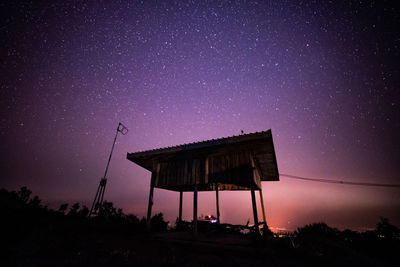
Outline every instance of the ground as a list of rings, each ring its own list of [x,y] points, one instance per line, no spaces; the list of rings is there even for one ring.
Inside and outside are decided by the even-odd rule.
[[[325,253],[318,251],[291,248],[283,239],[258,240],[249,235],[227,234],[200,234],[197,240],[193,240],[191,233],[187,232],[141,233],[132,234],[108,233],[99,234],[94,232],[85,234],[70,234],[61,239],[38,240],[27,240],[10,251],[9,257],[3,258],[3,265],[22,266],[147,266],[265,266],[334,266],[338,265],[345,266],[396,266],[395,262],[384,262],[372,256],[346,249],[342,252],[335,255],[339,250],[335,249],[333,253]]]
[[[388,219],[382,217],[375,230],[361,233],[348,230],[340,231],[323,223],[307,225],[281,237],[265,230],[262,237],[249,230],[247,234],[240,233],[239,226],[199,223],[199,234],[195,240],[192,235],[190,222],[182,222],[177,229],[167,229],[168,222],[165,222],[161,213],[153,216],[150,222],[150,231],[146,227],[146,219],[139,220],[135,215],[126,215],[113,207],[112,203],[105,203],[97,216],[88,216],[88,209],[76,203],[67,211],[67,204],[62,205],[57,212],[41,205],[38,197],[30,198],[30,191],[24,188],[17,192],[0,189],[0,266],[182,266],[400,266],[398,255],[400,248],[400,230],[395,226],[390,224]]]

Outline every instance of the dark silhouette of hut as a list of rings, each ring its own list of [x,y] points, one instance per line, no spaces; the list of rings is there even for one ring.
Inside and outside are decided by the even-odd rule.
[[[217,218],[219,223],[219,207],[218,190],[251,190],[254,220],[258,232],[258,221],[255,197],[255,190],[259,190],[264,222],[266,223],[261,184],[262,181],[279,181],[279,176],[271,130],[199,142],[127,154],[126,158],[152,172],[148,207],[147,222],[150,221],[153,198],[154,187],[180,192],[179,215],[179,222],[182,218],[182,200],[183,192],[194,192],[193,223],[193,231],[197,236],[197,191],[216,191]]]

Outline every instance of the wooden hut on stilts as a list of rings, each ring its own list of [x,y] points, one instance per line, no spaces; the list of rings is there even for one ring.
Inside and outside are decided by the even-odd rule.
[[[179,221],[182,221],[182,206],[183,192],[193,192],[193,235],[197,237],[197,197],[198,191],[216,191],[216,198],[217,218],[220,222],[219,199],[219,191],[226,190],[250,190],[252,202],[255,227],[257,232],[259,223],[257,213],[255,191],[259,191],[263,218],[265,225],[266,221],[261,182],[266,181],[279,181],[279,175],[273,141],[271,130],[229,137],[182,145],[127,154],[127,159],[152,172],[151,179],[147,218],[147,224],[150,222],[153,199],[154,187],[180,192],[179,211]]]

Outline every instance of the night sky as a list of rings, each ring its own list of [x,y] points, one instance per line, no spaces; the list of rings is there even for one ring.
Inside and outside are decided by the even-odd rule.
[[[216,138],[272,129],[279,171],[293,175],[346,181],[400,184],[400,100],[398,91],[400,83],[400,32],[400,13],[391,2],[383,1],[205,1],[100,1],[88,3],[81,1],[1,1],[0,56],[1,168],[0,187],[14,190],[26,185],[50,207],[58,209],[59,204],[79,202],[90,206],[106,164],[118,122],[123,122],[130,130],[127,136],[119,136],[110,167],[105,198],[128,212],[143,216],[147,209],[150,173],[126,159],[126,153]],[[300,181],[282,177],[280,182],[264,182],[263,187],[268,223],[273,230],[286,229],[292,230],[307,223],[322,221],[333,227],[361,230],[374,227],[380,216],[388,217],[392,223],[400,225],[400,188],[367,187]],[[252,217],[250,192],[223,192],[220,196],[222,222],[244,224]],[[155,189],[153,212],[163,212],[167,220],[176,222],[179,193]],[[215,213],[215,193],[199,193],[199,214]],[[192,220],[192,193],[184,193],[184,219]]]

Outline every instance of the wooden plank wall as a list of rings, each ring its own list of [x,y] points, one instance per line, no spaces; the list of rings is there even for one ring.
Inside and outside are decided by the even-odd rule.
[[[212,183],[223,183],[241,185],[245,185],[251,183],[253,180],[253,168],[251,164],[251,153],[248,151],[241,151],[227,154],[215,155],[210,156],[209,161],[209,181]]]
[[[207,157],[201,158],[175,159],[158,163],[155,171],[157,172],[155,186],[163,188],[190,185],[202,185],[205,189],[207,184],[210,190],[214,190],[216,182],[222,185],[221,189],[229,189],[238,185],[237,190],[241,186],[249,186],[252,184],[260,185],[260,178],[254,170],[254,163],[252,159],[253,156],[251,151],[238,151],[234,152],[214,154]]]

